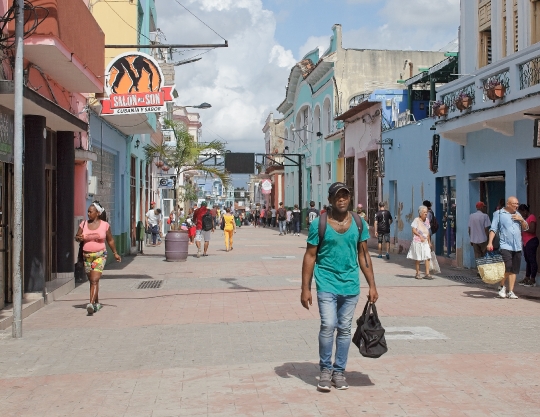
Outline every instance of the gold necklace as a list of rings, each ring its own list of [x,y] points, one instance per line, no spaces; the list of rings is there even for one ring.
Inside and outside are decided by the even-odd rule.
[[[332,217],[330,219],[337,223],[340,226],[342,226],[346,224],[347,222],[348,224],[349,218],[349,214],[347,214],[347,218],[341,222],[338,221]]]

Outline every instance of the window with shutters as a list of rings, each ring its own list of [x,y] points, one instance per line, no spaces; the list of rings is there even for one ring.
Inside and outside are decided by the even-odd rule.
[[[540,42],[540,0],[531,0],[531,44],[534,44]]]
[[[513,0],[513,48],[513,52],[517,52],[519,49],[518,25],[518,2],[517,0]]]
[[[478,4],[478,21],[480,34],[479,39],[479,67],[486,66],[492,62],[491,33],[491,0],[480,0]]]

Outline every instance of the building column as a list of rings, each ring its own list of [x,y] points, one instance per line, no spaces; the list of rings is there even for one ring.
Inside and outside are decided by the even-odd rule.
[[[46,117],[27,114],[24,118],[24,190],[24,243],[23,247],[24,253],[24,292],[42,292],[45,286],[46,226],[45,212],[46,198],[45,166],[46,150],[45,130],[46,126]]]
[[[57,236],[57,251],[56,256],[58,273],[68,273],[74,271],[74,264],[76,261],[74,251],[74,202],[75,180],[75,159],[74,136],[73,132],[65,131],[67,132],[57,132]]]

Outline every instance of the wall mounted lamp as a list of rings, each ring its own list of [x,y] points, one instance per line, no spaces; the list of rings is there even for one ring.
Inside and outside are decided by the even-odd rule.
[[[135,148],[139,148],[140,144],[140,140],[138,138],[135,142]]]

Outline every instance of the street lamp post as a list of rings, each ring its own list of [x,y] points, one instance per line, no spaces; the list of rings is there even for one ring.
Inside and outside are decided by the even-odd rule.
[[[211,104],[207,103],[208,102],[204,102],[199,105],[195,105],[183,106],[180,107],[189,108],[187,107],[191,108],[204,109],[208,109],[212,107]]]

